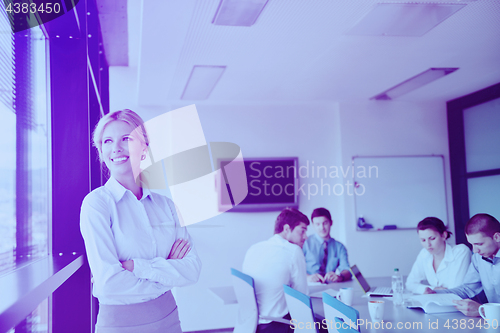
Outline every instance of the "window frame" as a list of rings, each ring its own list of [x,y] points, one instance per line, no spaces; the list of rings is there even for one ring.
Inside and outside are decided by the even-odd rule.
[[[465,225],[470,218],[468,187],[468,179],[472,178],[496,175],[500,175],[500,168],[494,169],[471,172],[467,172],[466,163],[465,137],[464,126],[464,111],[469,108],[495,99],[500,98],[500,82],[486,88],[470,94],[447,102],[447,114],[451,177],[453,205],[455,225],[455,234],[457,244],[461,243],[471,247],[466,238],[465,233]]]

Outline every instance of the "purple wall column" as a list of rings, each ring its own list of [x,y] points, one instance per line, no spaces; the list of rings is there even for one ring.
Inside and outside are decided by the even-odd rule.
[[[91,61],[98,90],[105,102],[109,101],[108,94],[107,66],[103,53],[99,53],[102,47],[98,17],[94,0],[81,1],[76,6],[78,22],[73,13],[68,13],[46,25],[49,32],[50,50],[52,119],[52,226],[53,254],[72,255],[73,252],[85,253],[84,243],[79,228],[79,217],[82,200],[90,190],[100,185],[101,179],[100,167],[94,149],[90,145],[91,132],[100,116],[100,107],[87,63],[87,56]],[[89,265],[85,263],[75,274],[53,293],[53,332],[92,332],[95,318],[91,311],[91,290]],[[109,109],[109,105],[102,105],[105,112]]]

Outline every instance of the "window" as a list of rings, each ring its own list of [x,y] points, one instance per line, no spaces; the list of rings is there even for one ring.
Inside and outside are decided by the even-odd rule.
[[[16,122],[14,110],[14,40],[3,3],[0,6],[0,46],[3,52],[0,52],[0,121],[4,127],[4,132],[3,139],[0,143],[1,150],[5,158],[0,159],[0,272],[13,267],[15,259],[14,251],[15,249],[15,231],[16,227],[15,212],[15,181],[16,159]]]
[[[15,327],[14,332],[44,331],[65,332],[77,326],[81,330],[92,330],[90,270],[84,262],[84,247],[78,224],[81,201],[90,189],[101,185],[100,165],[90,144],[90,134],[102,111],[108,112],[108,68],[105,57],[95,1],[79,1],[70,12],[39,27],[12,34],[3,1],[0,2],[0,122],[5,126],[0,146],[4,154],[0,160],[0,169],[5,166],[11,169],[0,173],[0,243],[0,283],[2,290],[15,292],[2,294],[0,298],[0,332]],[[48,310],[31,313],[37,307],[44,307]]]
[[[0,41],[2,52],[0,52],[0,122],[3,126],[3,133],[0,145],[3,156],[0,161],[0,273],[4,273],[18,265],[48,255],[49,251],[49,171],[50,124],[47,103],[47,82],[46,39],[41,29],[36,27],[13,35],[3,1],[0,6]]]
[[[500,83],[447,103],[448,113],[449,144],[450,150],[450,165],[452,181],[453,201],[457,242],[467,244],[464,232],[465,223],[474,215],[478,213],[486,213],[500,219],[500,209],[498,205],[500,197]]]
[[[39,305],[32,313],[27,316],[27,318],[20,323],[14,328],[13,328],[6,333],[26,332],[35,333],[45,333],[49,332],[49,314],[49,298],[47,298],[39,304]]]
[[[464,109],[464,129],[466,166],[468,175],[467,180],[469,206],[470,216],[480,213],[487,213],[497,218],[500,218],[500,208],[498,204],[500,196],[500,98],[499,98],[468,108]]]

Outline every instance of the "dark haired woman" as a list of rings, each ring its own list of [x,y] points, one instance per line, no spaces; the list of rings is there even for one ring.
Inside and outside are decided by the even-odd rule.
[[[461,285],[470,263],[471,253],[468,247],[462,244],[454,246],[447,244],[446,240],[451,236],[451,232],[449,232],[444,224],[440,219],[433,217],[427,217],[418,224],[417,229],[420,240],[423,247],[418,256],[407,279],[406,284],[407,289],[416,294],[422,294],[431,292],[432,290],[453,288]],[[428,284],[422,284],[425,279]]]

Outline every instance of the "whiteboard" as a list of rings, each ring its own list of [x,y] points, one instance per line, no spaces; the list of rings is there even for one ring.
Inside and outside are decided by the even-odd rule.
[[[372,231],[383,230],[395,225],[399,229],[414,229],[420,221],[426,217],[432,216],[440,219],[448,226],[447,200],[444,167],[444,159],[442,155],[422,155],[420,156],[355,156],[352,160],[354,186],[355,214],[357,222],[359,217],[363,217],[366,223],[373,225],[373,229],[360,229],[356,222],[357,230],[367,230]]]

